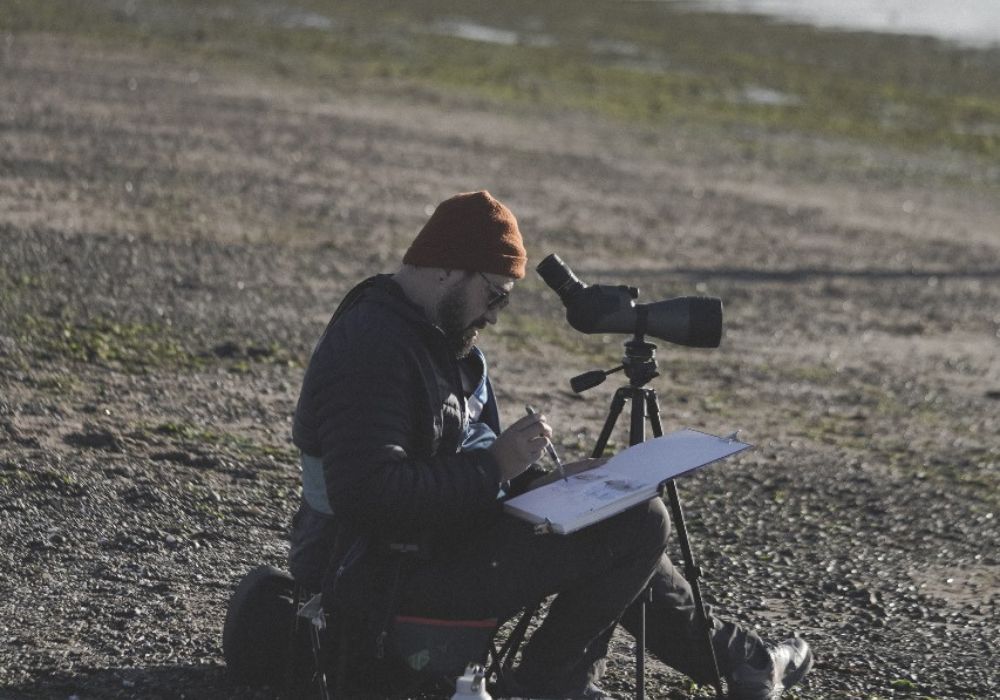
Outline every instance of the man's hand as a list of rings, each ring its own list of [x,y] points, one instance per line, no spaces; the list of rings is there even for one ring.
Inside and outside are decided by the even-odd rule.
[[[504,430],[489,449],[500,466],[501,480],[509,480],[521,473],[541,457],[553,431],[541,413],[523,417]]]
[[[611,457],[604,457],[600,458],[586,458],[575,462],[564,464],[565,475],[570,476],[599,467],[606,463]],[[527,490],[531,490],[559,480],[562,478],[557,470],[553,469],[552,471],[530,482]]]

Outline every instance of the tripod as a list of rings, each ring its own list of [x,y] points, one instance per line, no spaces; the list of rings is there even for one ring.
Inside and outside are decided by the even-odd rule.
[[[631,406],[629,440],[630,447],[645,441],[645,419],[649,419],[654,437],[659,437],[663,434],[657,397],[654,389],[643,387],[659,374],[655,359],[655,345],[643,341],[642,331],[637,331],[633,339],[625,343],[625,354],[622,365],[611,370],[588,372],[570,380],[574,391],[581,392],[603,382],[607,375],[622,370],[629,380],[628,384],[618,388],[612,400],[609,412],[592,454],[595,459],[602,456],[616,423],[628,400]],[[712,661],[716,698],[724,697],[718,664],[711,638],[711,631],[701,593],[699,579],[703,572],[695,562],[688,538],[683,512],[675,482],[672,478],[664,484],[685,562],[685,577],[691,587],[696,608],[703,631],[705,647]],[[639,598],[639,628],[636,640],[636,699],[641,700],[645,698],[644,678],[645,666],[646,607],[651,598],[652,589],[647,589]]]

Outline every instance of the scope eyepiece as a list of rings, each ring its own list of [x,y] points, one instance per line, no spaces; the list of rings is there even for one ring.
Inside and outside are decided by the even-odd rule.
[[[583,290],[585,285],[581,282],[564,262],[555,254],[550,254],[536,266],[536,270],[548,286],[555,291],[565,305],[573,295]]]

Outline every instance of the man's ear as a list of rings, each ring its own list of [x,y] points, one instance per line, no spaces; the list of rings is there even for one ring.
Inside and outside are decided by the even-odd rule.
[[[464,270],[450,269],[440,269],[438,277],[439,284],[440,284],[446,287],[451,287],[465,279],[466,274]]]

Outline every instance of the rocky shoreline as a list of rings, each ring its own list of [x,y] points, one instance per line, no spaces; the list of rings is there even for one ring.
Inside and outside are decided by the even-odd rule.
[[[708,574],[704,585],[715,607],[775,638],[798,630],[816,649],[817,663],[798,698],[986,698],[998,695],[1000,403],[1000,244],[996,168],[973,156],[913,154],[841,141],[756,132],[738,138],[692,127],[639,127],[566,112],[519,114],[455,97],[321,92],[68,37],[29,32],[7,38],[0,93],[0,342],[0,694],[12,698],[252,698],[268,694],[227,684],[219,647],[226,602],[240,576],[260,562],[282,566],[299,483],[288,424],[308,352],[342,293],[370,272],[391,270],[429,205],[456,191],[488,187],[519,213],[533,260],[557,251],[590,281],[639,284],[647,300],[698,292],[724,298],[728,333],[719,352],[660,347],[664,423],[721,432],[739,428],[757,448],[734,464],[711,469],[682,482],[692,539]],[[563,324],[555,295],[530,276],[515,294],[508,319],[483,338],[509,420],[525,402],[545,406],[568,456],[584,456],[599,430],[609,396],[606,386],[578,399],[568,391],[568,376],[619,360],[621,339],[581,336]],[[649,697],[707,697],[652,660],[646,688]],[[631,639],[615,637],[608,685],[625,695],[631,679]]]

